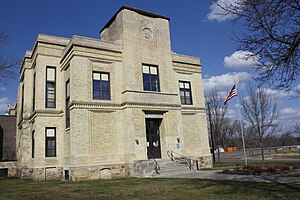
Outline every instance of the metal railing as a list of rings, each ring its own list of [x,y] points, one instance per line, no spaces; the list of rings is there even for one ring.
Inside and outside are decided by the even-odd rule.
[[[188,157],[176,152],[172,151],[173,150],[168,150],[167,153],[168,157],[173,161],[175,161],[177,159],[184,159],[185,161],[185,162],[191,171],[193,169],[192,162],[193,161],[194,161],[193,159],[189,158]],[[179,157],[175,157],[174,154],[181,156]]]
[[[154,169],[156,173],[157,174],[161,174],[159,173],[160,167],[158,163],[150,152],[148,152],[148,157],[149,155],[154,162]]]

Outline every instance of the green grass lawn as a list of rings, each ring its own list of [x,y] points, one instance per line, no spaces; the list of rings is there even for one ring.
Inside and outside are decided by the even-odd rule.
[[[201,199],[208,200],[231,199],[229,200],[242,199],[273,199],[286,199],[291,200],[296,199],[300,199],[300,185],[297,186],[284,184],[274,182],[270,183],[244,182],[230,181],[221,181],[190,179],[143,179],[129,178],[127,179],[121,179],[105,180],[78,182],[48,181],[38,181],[14,179],[0,179],[0,199]]]

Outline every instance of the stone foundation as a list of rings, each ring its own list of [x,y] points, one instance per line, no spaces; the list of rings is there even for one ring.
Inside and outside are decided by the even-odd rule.
[[[8,177],[17,177],[17,166],[18,162],[16,161],[10,161],[8,162],[0,162],[0,169],[7,169],[8,173],[7,174]]]
[[[153,160],[136,160],[138,161],[134,161],[132,165],[131,176],[134,177],[147,177],[152,175],[155,174],[155,165]]]
[[[85,180],[108,179],[129,177],[130,173],[130,168],[131,168],[130,164],[125,163],[123,164],[110,164],[102,165],[82,166],[78,166],[74,167],[70,166],[50,166],[38,168],[23,167],[18,169],[18,177],[23,179],[44,180],[65,180],[80,181]]]
[[[0,163],[0,168],[8,168],[8,177],[18,177],[23,179],[44,180],[62,180],[81,181],[86,180],[109,179],[131,177],[149,177],[155,173],[155,164],[153,160],[137,160],[132,163],[111,164],[107,164],[84,166],[52,166],[32,168],[33,167],[27,167],[17,168],[17,162],[10,162]],[[212,168],[212,157],[210,156],[190,157],[192,166],[193,169]]]
[[[106,179],[129,177],[129,168],[130,164],[125,163],[123,164],[117,164],[97,165],[93,166],[73,167],[69,167],[70,180],[75,181],[87,180]]]

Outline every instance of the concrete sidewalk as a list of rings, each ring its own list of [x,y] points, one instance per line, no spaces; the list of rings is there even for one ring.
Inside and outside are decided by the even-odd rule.
[[[199,171],[187,173],[178,174],[174,175],[159,176],[159,178],[188,178],[201,179],[222,180],[246,181],[251,182],[275,182],[287,184],[295,184],[300,185],[300,177],[292,177],[272,176],[265,176],[249,175],[245,175],[225,174],[221,174],[219,173],[223,170],[211,170],[207,171]]]

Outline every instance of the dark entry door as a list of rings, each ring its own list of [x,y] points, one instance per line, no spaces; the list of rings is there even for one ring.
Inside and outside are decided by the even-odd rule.
[[[146,128],[147,146],[147,151],[148,159],[157,158],[161,158],[161,148],[160,143],[159,128],[161,121],[160,119],[146,119]]]

